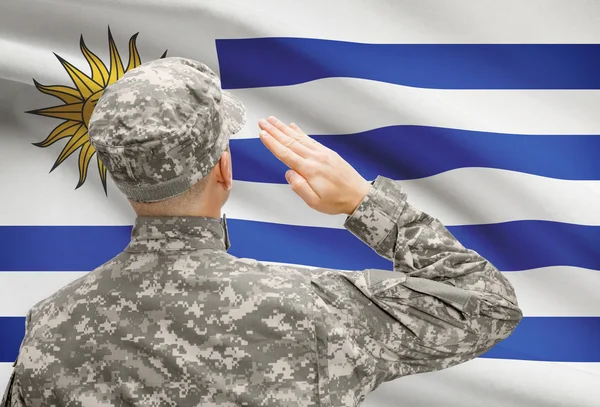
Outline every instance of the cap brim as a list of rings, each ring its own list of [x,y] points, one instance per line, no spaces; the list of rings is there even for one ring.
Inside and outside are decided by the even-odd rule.
[[[221,110],[223,118],[222,131],[226,136],[230,136],[236,134],[244,127],[246,120],[246,110],[242,102],[229,92],[222,91]]]

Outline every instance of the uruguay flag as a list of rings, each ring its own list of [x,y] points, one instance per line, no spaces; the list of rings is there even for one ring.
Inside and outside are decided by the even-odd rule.
[[[283,166],[258,141],[257,119],[272,115],[297,124],[322,143],[337,151],[370,181],[380,174],[400,181],[414,205],[441,220],[464,245],[481,253],[499,268],[514,285],[525,317],[512,336],[478,359],[444,371],[407,377],[383,385],[365,400],[365,407],[402,406],[597,406],[600,399],[600,155],[600,3],[581,0],[480,1],[348,0],[312,1],[240,0],[97,0],[93,2],[28,0],[0,4],[0,390],[2,394],[24,333],[24,315],[32,305],[116,255],[127,244],[134,214],[113,184],[88,141],[87,123],[95,102],[105,87],[139,64],[166,55],[197,59],[221,74],[222,86],[236,95],[248,108],[248,124],[231,142],[235,181],[232,195],[224,211],[230,220],[231,254],[267,261],[352,270],[392,266],[343,229],[344,216],[327,216],[310,210],[286,185]]]

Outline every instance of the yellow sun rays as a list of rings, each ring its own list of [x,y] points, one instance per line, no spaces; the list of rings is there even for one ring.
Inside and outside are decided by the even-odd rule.
[[[132,36],[129,41],[129,57],[128,64],[125,69],[109,27],[108,35],[110,62],[108,69],[102,60],[87,48],[81,35],[80,42],[80,49],[89,65],[91,76],[86,74],[59,56],[55,54],[73,82],[74,87],[59,85],[44,86],[34,80],[35,87],[41,92],[55,97],[61,100],[64,104],[26,112],[32,114],[65,120],[53,129],[46,139],[33,145],[40,147],[47,147],[60,140],[67,138],[68,140],[55,162],[50,173],[75,152],[79,150],[78,166],[79,170],[79,180],[76,189],[82,186],[87,179],[89,163],[96,151],[89,141],[87,126],[94,107],[105,88],[122,77],[124,73],[139,66],[141,62],[136,43],[137,33]],[[97,163],[100,176],[105,193],[107,193],[107,169],[97,157]],[[160,58],[166,57],[166,51]]]

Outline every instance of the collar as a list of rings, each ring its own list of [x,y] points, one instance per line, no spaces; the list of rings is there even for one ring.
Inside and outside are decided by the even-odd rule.
[[[230,244],[225,214],[222,220],[206,217],[137,217],[131,233],[131,240],[125,251],[132,252],[175,251],[184,251],[206,249],[228,251]]]

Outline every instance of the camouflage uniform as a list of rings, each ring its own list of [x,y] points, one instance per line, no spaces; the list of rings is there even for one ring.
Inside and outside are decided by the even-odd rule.
[[[398,183],[378,176],[366,197],[345,223],[346,228],[382,256],[394,262],[394,272],[374,269],[350,272],[268,264],[229,255],[227,229],[220,219],[199,217],[137,217],[130,242],[123,253],[34,306],[27,315],[27,330],[5,399],[10,406],[356,406],[380,383],[407,375],[442,369],[478,357],[512,332],[522,317],[511,285],[496,268],[478,254],[463,247],[440,222],[410,205]],[[191,160],[203,175],[210,165],[199,165],[203,158],[180,149],[170,154],[156,145],[147,162],[124,176],[121,171],[135,161],[123,159],[123,149],[101,154],[125,193],[143,195],[156,190],[163,196],[177,193],[177,188],[161,189],[165,180],[178,178],[190,169],[180,163]],[[108,146],[117,133],[107,113],[119,102],[117,86],[102,99],[91,127],[100,126],[90,136]],[[177,60],[150,63],[151,71],[167,65],[178,75]],[[147,141],[140,128],[132,130],[137,142],[123,148],[136,148]],[[179,164],[163,166],[166,176],[155,174],[153,159]],[[130,182],[136,175],[138,180],[154,179],[149,190]],[[137,78],[152,83],[152,76],[142,69]]]

